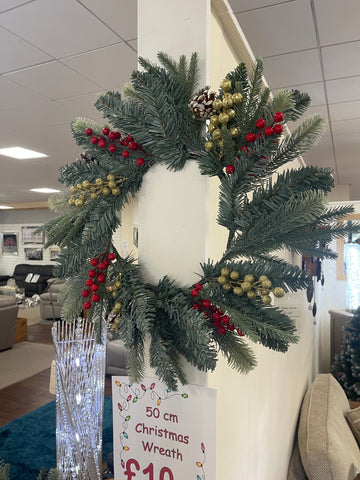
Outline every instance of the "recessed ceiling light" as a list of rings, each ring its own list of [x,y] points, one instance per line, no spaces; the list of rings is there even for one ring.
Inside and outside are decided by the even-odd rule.
[[[0,155],[20,159],[25,159],[38,158],[47,157],[48,155],[38,152],[30,150],[20,147],[13,147],[9,148],[6,148],[0,149]]]
[[[31,189],[31,191],[41,193],[55,193],[60,192],[60,190],[49,188],[34,188],[36,189]]]
[[[15,208],[11,206],[1,205],[0,206],[0,210],[4,210],[13,209]]]

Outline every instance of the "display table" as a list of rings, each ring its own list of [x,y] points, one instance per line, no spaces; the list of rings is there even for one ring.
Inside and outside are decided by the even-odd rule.
[[[335,355],[341,353],[341,348],[343,340],[344,334],[344,327],[348,320],[349,320],[353,317],[353,313],[349,312],[345,310],[337,310],[329,310],[330,318],[330,361],[332,365]]]
[[[28,337],[27,322],[27,318],[19,317],[18,316],[16,323],[16,331],[14,344],[19,343],[23,341],[27,341]]]

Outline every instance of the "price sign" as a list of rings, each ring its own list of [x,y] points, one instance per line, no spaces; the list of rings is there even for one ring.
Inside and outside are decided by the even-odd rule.
[[[131,383],[127,377],[112,377],[113,408],[114,453],[115,480],[215,480],[215,466],[216,444],[215,440],[216,418],[216,390],[192,385],[180,386],[177,392],[170,390],[160,380],[146,378],[141,384]]]

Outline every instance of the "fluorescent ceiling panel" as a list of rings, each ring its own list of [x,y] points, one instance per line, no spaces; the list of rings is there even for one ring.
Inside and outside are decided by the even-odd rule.
[[[6,148],[0,149],[0,155],[18,159],[25,159],[40,158],[47,157],[48,155],[20,147],[9,147],[11,148]]]

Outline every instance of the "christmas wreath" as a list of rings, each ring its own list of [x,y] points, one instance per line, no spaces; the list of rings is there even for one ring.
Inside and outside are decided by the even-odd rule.
[[[323,131],[325,122],[318,114],[306,119],[290,134],[285,133],[285,123],[297,121],[310,103],[309,96],[296,90],[282,91],[273,96],[262,83],[262,63],[259,59],[249,75],[244,63],[226,75],[216,95],[206,87],[197,91],[198,63],[196,53],[188,61],[184,55],[176,62],[164,53],[158,53],[159,66],[140,58],[141,71],[134,71],[123,95],[112,91],[99,96],[95,105],[109,123],[102,127],[89,120],[78,117],[72,124],[73,137],[84,150],[77,161],[60,169],[60,179],[68,189],[51,199],[51,208],[60,215],[44,225],[48,244],[62,247],[56,274],[69,282],[62,296],[64,320],[74,321],[84,310],[100,331],[105,315],[111,339],[121,338],[129,352],[128,368],[130,378],[138,383],[144,373],[144,344],[149,341],[150,364],[160,379],[172,388],[186,381],[181,362],[182,356],[201,371],[214,370],[219,352],[225,356],[230,366],[240,372],[247,372],[257,364],[247,341],[257,342],[283,353],[297,340],[293,323],[287,315],[272,305],[272,298],[306,288],[311,280],[311,274],[275,256],[278,249],[287,249],[298,254],[327,258],[337,256],[326,246],[333,238],[346,235],[350,227],[335,222],[352,211],[352,207],[327,208],[325,197],[334,184],[331,169],[309,166],[273,175],[277,169],[296,158],[315,144]],[[122,258],[112,242],[112,235],[120,223],[118,212],[137,194],[147,171],[159,162],[179,172],[189,160],[197,161],[201,174],[220,178],[218,223],[228,230],[228,241],[222,259],[199,265],[199,282],[186,288],[179,287],[174,279],[165,276],[156,285],[147,283],[142,279],[141,266],[132,257]]]

